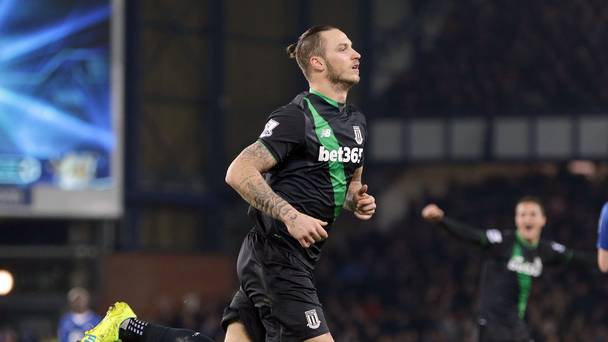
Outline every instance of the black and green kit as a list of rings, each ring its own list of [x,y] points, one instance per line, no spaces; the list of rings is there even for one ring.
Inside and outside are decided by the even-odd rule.
[[[339,103],[311,89],[298,95],[288,104],[271,113],[258,141],[264,145],[277,162],[276,166],[266,174],[266,181],[275,192],[300,212],[329,223],[325,230],[329,230],[342,210],[350,181],[356,169],[363,165],[366,138],[366,123],[364,115],[353,105]],[[240,283],[240,288],[229,307],[225,311],[222,323],[224,327],[236,319],[243,322],[254,341],[299,341],[319,336],[328,332],[322,307],[318,298],[312,272],[321,255],[321,250],[324,242],[317,242],[309,248],[304,248],[291,236],[282,222],[274,219],[250,206],[249,213],[255,225],[243,242],[237,262],[237,272]]]
[[[516,231],[492,229],[484,230],[474,228],[449,218],[444,218],[441,226],[458,237],[481,246],[483,250],[483,269],[481,278],[480,309],[478,321],[480,329],[479,342],[504,341],[530,341],[531,339],[525,320],[526,309],[533,281],[541,276],[545,266],[564,264],[575,261],[585,264],[592,262],[584,252],[573,251],[558,243],[541,239],[538,244],[532,244],[521,238]]]
[[[277,166],[267,173],[267,181],[273,190],[300,212],[325,221],[331,225],[341,212],[350,180],[356,168],[363,165],[366,124],[364,115],[351,105],[340,104],[312,90],[298,95],[291,103],[272,113],[259,139],[268,149],[277,161]],[[303,261],[312,266],[318,261],[323,242],[318,243],[307,249],[302,248],[297,241],[290,236],[282,222],[273,219],[252,208],[251,213],[259,229],[266,235],[278,234],[287,247],[303,257]]]

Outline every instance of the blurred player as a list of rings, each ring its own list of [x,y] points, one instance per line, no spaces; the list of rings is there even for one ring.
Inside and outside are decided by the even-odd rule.
[[[58,342],[75,342],[79,340],[84,336],[84,332],[94,326],[100,321],[101,317],[95,313],[90,308],[90,296],[87,290],[81,287],[74,287],[67,293],[67,300],[69,308],[69,312],[65,313],[60,319],[58,326]]]
[[[585,253],[575,252],[558,243],[540,239],[542,230],[546,223],[544,208],[539,200],[533,197],[524,197],[516,203],[515,218],[516,231],[503,231],[496,229],[480,230],[461,223],[445,216],[443,210],[433,204],[427,205],[422,212],[423,218],[439,225],[452,234],[464,240],[480,245],[485,251],[481,288],[480,314],[478,321],[480,342],[508,341],[532,341],[524,318],[533,280],[541,276],[545,266],[569,262],[574,259],[593,266],[595,261]]]
[[[362,184],[364,143],[366,139],[366,121],[362,112],[346,102],[349,89],[359,82],[359,66],[361,55],[355,50],[346,34],[332,26],[315,26],[303,33],[297,42],[288,47],[288,52],[297,62],[309,83],[310,89],[297,95],[290,103],[272,112],[258,140],[244,149],[229,167],[225,180],[250,204],[250,215],[256,224],[242,243],[236,270],[241,285],[223,316],[222,325],[227,331],[226,341],[333,341],[314,282],[313,270],[321,255],[321,250],[330,228],[344,207],[361,220],[372,218],[376,208],[375,199],[367,193],[367,186]]]
[[[598,241],[597,245],[598,249],[598,265],[600,270],[605,273],[608,272],[608,202],[606,202],[603,207],[600,216],[598,226]]]

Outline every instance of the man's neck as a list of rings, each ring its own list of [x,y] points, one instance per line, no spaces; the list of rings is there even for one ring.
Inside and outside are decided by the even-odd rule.
[[[321,82],[323,83],[315,82],[310,82],[309,87],[329,98],[339,103],[345,103],[347,98],[348,93],[348,89],[341,89],[341,86],[331,84],[327,82]]]
[[[518,231],[517,230],[517,235],[520,240],[521,241],[522,241],[533,247],[537,245],[539,245],[538,244],[540,240],[540,236],[539,236],[532,238],[524,238],[522,234]]]

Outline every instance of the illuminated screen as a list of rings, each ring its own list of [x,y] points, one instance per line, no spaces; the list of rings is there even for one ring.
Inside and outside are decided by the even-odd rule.
[[[120,158],[121,146],[122,58],[116,41],[120,38],[118,1],[102,0],[73,1],[63,0],[0,0],[0,216],[57,216],[118,217],[122,210],[122,187]]]

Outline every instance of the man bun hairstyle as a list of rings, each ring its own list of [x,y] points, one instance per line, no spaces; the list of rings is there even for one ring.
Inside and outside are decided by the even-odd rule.
[[[318,25],[310,28],[303,33],[298,39],[298,41],[290,45],[285,49],[290,58],[295,59],[298,65],[303,72],[306,78],[309,76],[308,69],[310,65],[309,60],[312,55],[324,56],[325,43],[320,34],[322,32],[331,30],[336,28],[330,25]]]

